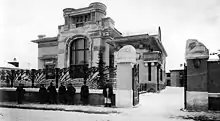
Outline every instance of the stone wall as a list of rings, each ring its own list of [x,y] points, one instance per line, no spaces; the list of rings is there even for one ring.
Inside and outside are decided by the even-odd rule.
[[[0,88],[0,102],[15,102],[16,100],[16,88]],[[90,90],[89,101],[89,105],[104,105],[104,98],[102,94],[102,90]],[[39,88],[25,88],[26,92],[25,94],[25,98],[24,102],[29,103],[39,103],[39,96],[38,92]],[[80,101],[80,89],[76,89],[76,94],[74,96],[74,104],[81,104]],[[113,105],[115,105],[115,95],[114,93],[113,100]]]

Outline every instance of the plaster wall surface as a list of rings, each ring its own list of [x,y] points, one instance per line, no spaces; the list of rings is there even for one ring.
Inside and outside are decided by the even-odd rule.
[[[133,106],[133,91],[131,90],[117,90],[116,93],[116,97],[115,101],[116,103],[116,107],[122,108],[131,107]]]
[[[208,77],[207,66],[207,60],[203,60],[205,59],[201,60],[201,64],[200,64],[199,68],[195,68],[194,65],[193,60],[187,60],[187,91],[191,91],[206,92],[208,91],[207,87],[208,82],[207,81]]]
[[[176,87],[180,86],[179,83],[179,72],[177,71],[172,71],[174,72],[170,72],[171,78],[171,85],[172,87]]]
[[[38,60],[38,69],[43,69],[44,67],[44,61],[39,59]]]
[[[38,49],[38,57],[41,57],[45,55],[57,55],[58,53],[58,47],[57,46],[54,46],[50,47],[42,47]]]
[[[140,60],[138,61],[139,67],[139,83],[147,83],[148,81],[148,67],[145,67],[144,63],[142,63],[144,62]]]
[[[131,64],[121,64],[121,63],[117,65],[117,81],[116,85],[118,86],[116,86],[118,90],[132,90],[132,68]]]

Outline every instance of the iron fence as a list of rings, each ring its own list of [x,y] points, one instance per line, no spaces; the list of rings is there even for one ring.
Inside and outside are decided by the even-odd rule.
[[[47,69],[42,69],[34,70],[36,69],[26,70],[22,69],[16,70],[0,70],[0,86],[3,87],[15,87],[19,85],[19,83],[23,83],[26,88],[30,87],[34,88],[35,87],[39,87],[40,85],[41,84],[45,84],[47,87],[51,81],[55,83],[57,88],[62,81],[65,84],[71,83],[76,87],[80,87],[82,86],[84,81],[86,81],[90,89],[95,89],[99,88],[98,82],[99,78],[98,68],[94,67],[88,68],[88,66],[83,66],[75,65],[73,66],[68,67],[70,68],[65,68],[59,69],[61,68]],[[116,72],[116,68],[107,66],[105,68],[105,73],[107,80],[113,82],[113,84],[115,84]]]

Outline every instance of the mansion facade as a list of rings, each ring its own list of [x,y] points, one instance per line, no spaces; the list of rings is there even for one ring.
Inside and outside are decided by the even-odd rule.
[[[98,55],[100,48],[104,48],[104,60],[107,66],[116,66],[117,62],[116,54],[119,49],[126,45],[131,45],[135,47],[137,52],[140,71],[140,83],[151,85],[155,89],[159,89],[160,85],[165,82],[165,70],[166,60],[167,54],[163,46],[161,39],[161,31],[159,26],[157,35],[139,34],[141,35],[123,36],[114,26],[115,22],[110,17],[106,17],[106,11],[107,7],[102,3],[98,2],[93,2],[88,7],[76,9],[72,8],[65,8],[63,11],[63,16],[65,21],[64,25],[58,26],[58,35],[54,37],[46,37],[43,35],[39,35],[37,39],[31,41],[38,44],[38,69],[49,68],[68,68],[75,65],[81,65],[90,67],[97,66],[98,59]],[[142,88],[147,88],[143,86]]]

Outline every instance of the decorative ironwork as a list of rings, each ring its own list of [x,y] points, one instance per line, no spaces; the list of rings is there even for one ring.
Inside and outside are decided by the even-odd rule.
[[[138,104],[139,102],[139,65],[137,64],[136,63],[132,69],[132,82],[133,96],[133,104],[134,106]]]
[[[3,87],[15,87],[19,85],[19,83],[23,83],[26,87],[39,87],[41,83],[42,84],[45,84],[47,87],[51,81],[55,81],[56,82],[56,86],[57,88],[59,84],[63,82],[65,84],[71,83],[75,86],[78,87],[82,85],[85,80],[90,89],[97,89],[99,86],[97,82],[97,81],[99,77],[98,69],[99,68],[95,67],[88,68],[88,66],[71,66],[73,67],[59,69],[59,68],[54,69],[50,70],[55,74],[55,79],[47,79],[46,77],[47,73],[47,69],[41,69],[37,70],[33,69],[29,70],[21,70],[23,69],[15,70],[0,70],[0,86]],[[114,85],[116,74],[116,68],[115,68],[107,66],[105,68],[105,76],[107,76],[109,81],[113,82]]]

